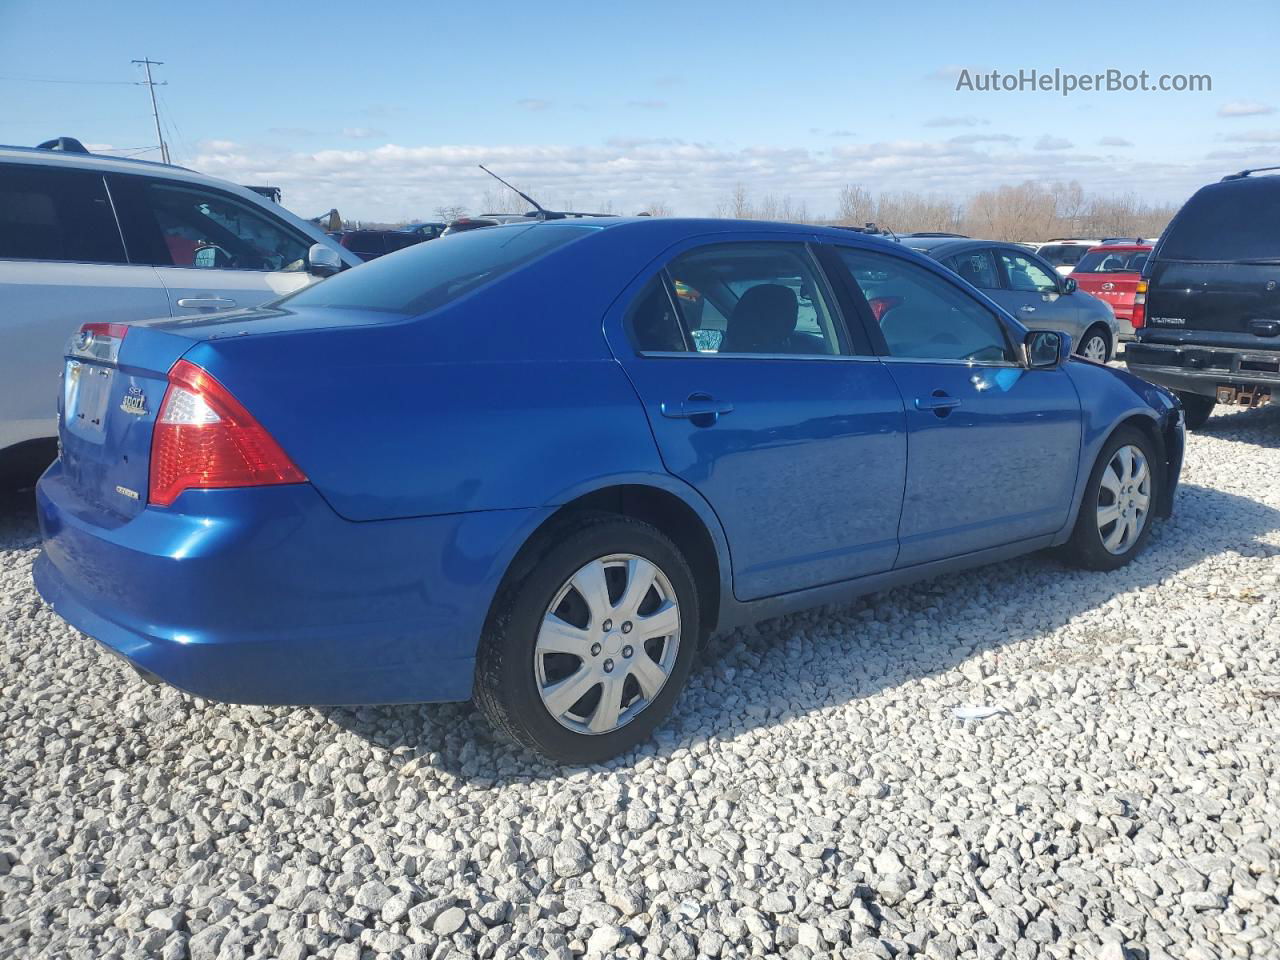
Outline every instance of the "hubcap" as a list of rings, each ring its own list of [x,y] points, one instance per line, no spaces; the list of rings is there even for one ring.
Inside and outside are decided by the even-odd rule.
[[[1151,477],[1147,462],[1141,450],[1134,445],[1125,445],[1117,450],[1102,473],[1097,502],[1097,525],[1104,547],[1112,554],[1122,554],[1130,548],[1140,535],[1147,521],[1151,492]]]
[[[1086,340],[1082,348],[1082,354],[1085,358],[1096,361],[1105,361],[1107,352],[1106,341],[1102,336],[1095,334]]]
[[[675,593],[664,573],[650,561],[632,554],[616,554],[594,560],[580,568],[558,591],[547,608],[537,636],[534,659],[535,676],[543,704],[559,724],[575,732],[592,735],[610,733],[634,719],[656,698],[674,667],[680,644],[680,615]]]

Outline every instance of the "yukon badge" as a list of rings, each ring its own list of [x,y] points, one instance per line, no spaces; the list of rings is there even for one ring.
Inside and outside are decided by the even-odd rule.
[[[128,392],[121,401],[120,408],[124,412],[140,416],[146,415],[147,411],[144,394],[138,386],[134,385],[129,387]]]

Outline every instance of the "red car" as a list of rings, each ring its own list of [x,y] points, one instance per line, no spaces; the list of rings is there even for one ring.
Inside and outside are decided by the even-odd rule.
[[[1079,289],[1110,304],[1119,322],[1121,339],[1132,339],[1136,329],[1143,325],[1143,312],[1140,301],[1135,315],[1135,299],[1139,292],[1141,269],[1153,247],[1149,244],[1106,244],[1092,247],[1075,267],[1071,275],[1075,279]]]

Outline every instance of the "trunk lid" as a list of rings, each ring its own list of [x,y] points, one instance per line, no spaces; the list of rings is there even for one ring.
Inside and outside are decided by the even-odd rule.
[[[81,515],[105,527],[119,526],[138,514],[147,504],[151,436],[168,381],[167,371],[197,341],[142,325],[111,325],[112,330],[92,330],[74,335],[66,350],[59,403],[59,452],[64,484],[78,498]],[[86,326],[105,328],[106,324]]]

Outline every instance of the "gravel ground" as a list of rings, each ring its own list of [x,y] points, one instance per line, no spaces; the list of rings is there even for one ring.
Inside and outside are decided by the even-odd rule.
[[[1217,416],[1192,439],[1174,521],[1160,525],[1140,560],[1112,576],[1066,571],[1044,556],[1022,560],[717,637],[660,740],[604,768],[555,770],[495,739],[470,705],[364,709],[255,709],[206,703],[142,682],[42,607],[29,580],[37,539],[28,503],[10,503],[0,515],[0,957],[335,958],[743,956],[1216,958],[1280,956],[1280,929],[1280,408]],[[955,706],[1000,706],[986,719],[957,720]]]

